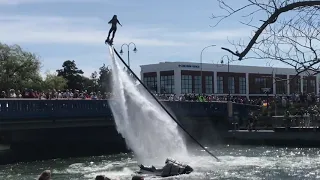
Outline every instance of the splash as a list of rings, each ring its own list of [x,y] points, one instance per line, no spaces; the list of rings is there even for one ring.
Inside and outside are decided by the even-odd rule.
[[[118,132],[124,137],[127,145],[134,153],[138,161],[142,163],[151,163],[153,164],[158,163],[163,165],[165,158],[170,157],[175,158],[187,156],[187,149],[184,140],[180,134],[179,134],[177,125],[170,117],[144,88],[141,88],[141,84],[136,84],[132,77],[128,75],[127,71],[124,71],[115,57],[114,52],[110,46],[110,52],[112,61],[113,77],[113,90],[115,97],[110,103],[111,108],[114,117]]]

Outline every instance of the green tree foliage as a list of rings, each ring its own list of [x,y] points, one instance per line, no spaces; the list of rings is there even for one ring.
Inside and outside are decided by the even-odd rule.
[[[103,66],[99,68],[99,72],[95,71],[91,74],[90,78],[83,76],[83,71],[79,69],[76,65],[75,61],[66,60],[62,65],[63,69],[61,69],[57,70],[58,76],[62,77],[67,80],[67,87],[65,88],[72,89],[77,89],[81,91],[86,90],[89,92],[95,92],[99,91],[104,92],[111,92],[112,74],[111,69],[109,69],[104,63]]]
[[[104,63],[103,66],[99,68],[99,78],[97,79],[97,83],[100,91],[105,92],[111,92],[112,90],[112,72],[110,68],[109,70],[108,66],[106,67]]]
[[[89,92],[97,91],[96,90],[95,88],[94,90],[94,85],[93,80],[87,77],[83,76],[82,78],[82,82],[83,90],[85,90]]]
[[[51,73],[47,73],[45,78],[43,82],[43,86],[42,87],[46,89],[51,89],[62,90],[66,88],[67,86],[67,80],[61,76],[57,76],[56,74]]]
[[[33,53],[23,50],[19,45],[9,45],[0,43],[0,90],[8,91],[10,89],[21,90],[28,89],[32,89],[40,91],[46,91],[50,89],[62,90],[67,89],[75,90],[76,89],[81,91],[86,90],[89,92],[97,91],[106,92],[111,92],[111,84],[112,78],[110,69],[104,65],[99,68],[99,72],[96,71],[91,74],[90,78],[83,76],[84,72],[78,68],[74,60],[68,60],[62,63],[62,69],[56,70],[57,74],[51,73],[46,73],[46,77],[43,79],[40,74],[40,70],[41,64],[38,57]]]
[[[68,60],[64,62],[62,66],[64,68],[57,70],[58,76],[60,76],[66,79],[67,81],[67,88],[70,89],[74,89],[83,90],[84,88],[84,80],[83,76],[82,76],[84,72],[83,71],[78,69],[74,60]]]
[[[42,79],[40,75],[40,62],[38,58],[35,54],[28,52],[24,50],[18,45],[14,45],[10,46],[5,44],[0,43],[0,85],[1,83],[0,90],[7,90],[12,88],[15,89],[32,88],[37,89],[41,88]]]
[[[92,87],[94,92],[95,91],[100,90],[98,84],[98,74],[95,70],[91,75],[90,78],[92,82]]]

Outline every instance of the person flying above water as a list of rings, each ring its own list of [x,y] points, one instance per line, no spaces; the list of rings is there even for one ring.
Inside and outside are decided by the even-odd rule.
[[[107,42],[111,44],[112,44],[115,34],[117,30],[117,25],[118,23],[121,27],[122,25],[117,18],[117,15],[114,15],[112,19],[107,23],[112,25],[111,26],[111,27],[109,31],[107,39],[105,41],[106,44]],[[113,32],[111,40],[109,40],[111,32],[112,34]]]

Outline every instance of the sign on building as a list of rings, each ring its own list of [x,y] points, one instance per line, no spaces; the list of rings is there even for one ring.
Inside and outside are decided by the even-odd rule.
[[[178,67],[187,68],[200,68],[200,66],[198,65],[189,65],[179,64]]]

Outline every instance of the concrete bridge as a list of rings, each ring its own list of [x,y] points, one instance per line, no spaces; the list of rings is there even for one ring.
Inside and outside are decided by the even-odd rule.
[[[109,100],[37,100],[21,99],[17,100],[3,99],[0,102],[0,146],[10,147],[11,156],[6,153],[3,157],[0,150],[0,164],[15,161],[75,156],[92,155],[98,155],[115,152],[123,152],[127,150],[126,146],[123,139],[116,130],[111,110],[109,106]],[[228,126],[227,111],[227,102],[178,102],[162,101],[169,111],[173,113],[180,122],[190,132],[199,139],[210,139],[209,136],[215,137],[212,129],[227,130]],[[243,118],[248,115],[248,111],[251,106],[239,104],[233,104],[234,114]],[[7,157],[14,157],[13,159]]]
[[[69,127],[76,127],[99,126],[114,125],[112,114],[108,101],[113,101],[111,100],[29,100],[25,99],[17,100],[12,100],[8,99],[4,100],[0,100],[0,131],[26,129],[56,128]],[[219,116],[223,117],[227,115],[227,106],[225,102],[199,102],[161,101],[178,119],[188,118],[187,117],[196,119],[199,118],[207,118]],[[236,114],[240,114],[242,117],[247,116],[248,106],[240,104],[234,104],[234,110]]]

